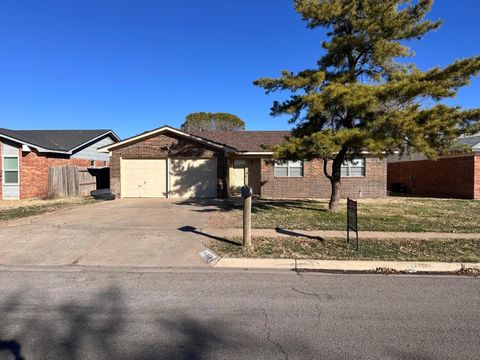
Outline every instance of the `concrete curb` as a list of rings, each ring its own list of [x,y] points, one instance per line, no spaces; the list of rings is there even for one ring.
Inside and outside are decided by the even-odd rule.
[[[399,272],[414,273],[418,272],[439,273],[453,273],[465,268],[474,268],[480,270],[480,263],[465,263],[427,262],[405,261],[364,261],[320,260],[273,259],[247,258],[221,258],[213,267],[218,268],[271,269],[323,270],[328,271],[359,272],[371,272],[378,268],[382,268],[391,269]]]

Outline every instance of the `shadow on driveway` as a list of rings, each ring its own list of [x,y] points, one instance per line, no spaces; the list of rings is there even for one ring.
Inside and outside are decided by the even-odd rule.
[[[328,202],[324,201],[308,200],[288,200],[266,199],[254,198],[252,205],[252,212],[258,212],[275,209],[290,209],[311,210],[321,212],[326,212],[327,208]],[[195,207],[202,207],[202,209],[192,209],[192,211],[203,212],[210,212],[221,211],[225,212],[233,210],[239,210],[243,209],[243,200],[239,197],[232,197],[225,199],[182,199],[177,201],[176,204],[181,205],[187,205]],[[318,205],[324,205],[322,207]],[[204,207],[210,207],[207,209]]]

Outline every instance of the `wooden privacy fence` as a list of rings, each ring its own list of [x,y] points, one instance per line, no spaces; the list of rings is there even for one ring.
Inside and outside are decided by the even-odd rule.
[[[60,197],[83,196],[90,196],[90,192],[97,189],[96,176],[92,175],[87,168],[82,168],[77,166],[67,165],[66,166],[52,167],[49,170],[48,183],[49,191],[48,193],[49,197]]]

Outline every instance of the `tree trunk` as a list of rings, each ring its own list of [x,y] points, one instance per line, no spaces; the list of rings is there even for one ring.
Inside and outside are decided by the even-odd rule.
[[[338,211],[339,202],[340,200],[341,178],[341,167],[347,155],[348,149],[342,148],[332,162],[332,167],[331,174],[328,174],[327,165],[327,161],[328,160],[324,159],[324,173],[326,177],[330,180],[331,184],[331,192],[329,204],[329,211],[334,212]]]
[[[335,180],[332,176],[330,179],[331,185],[331,194],[329,204],[329,211],[333,212],[337,212],[338,210],[339,203],[340,199],[340,193],[341,183],[340,178],[336,179]]]

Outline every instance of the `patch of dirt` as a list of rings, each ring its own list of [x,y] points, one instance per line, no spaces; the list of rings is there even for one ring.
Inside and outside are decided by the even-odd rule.
[[[207,223],[206,228],[238,228],[242,226],[241,212],[233,210],[231,211],[227,211],[223,212],[223,211],[214,212]]]

